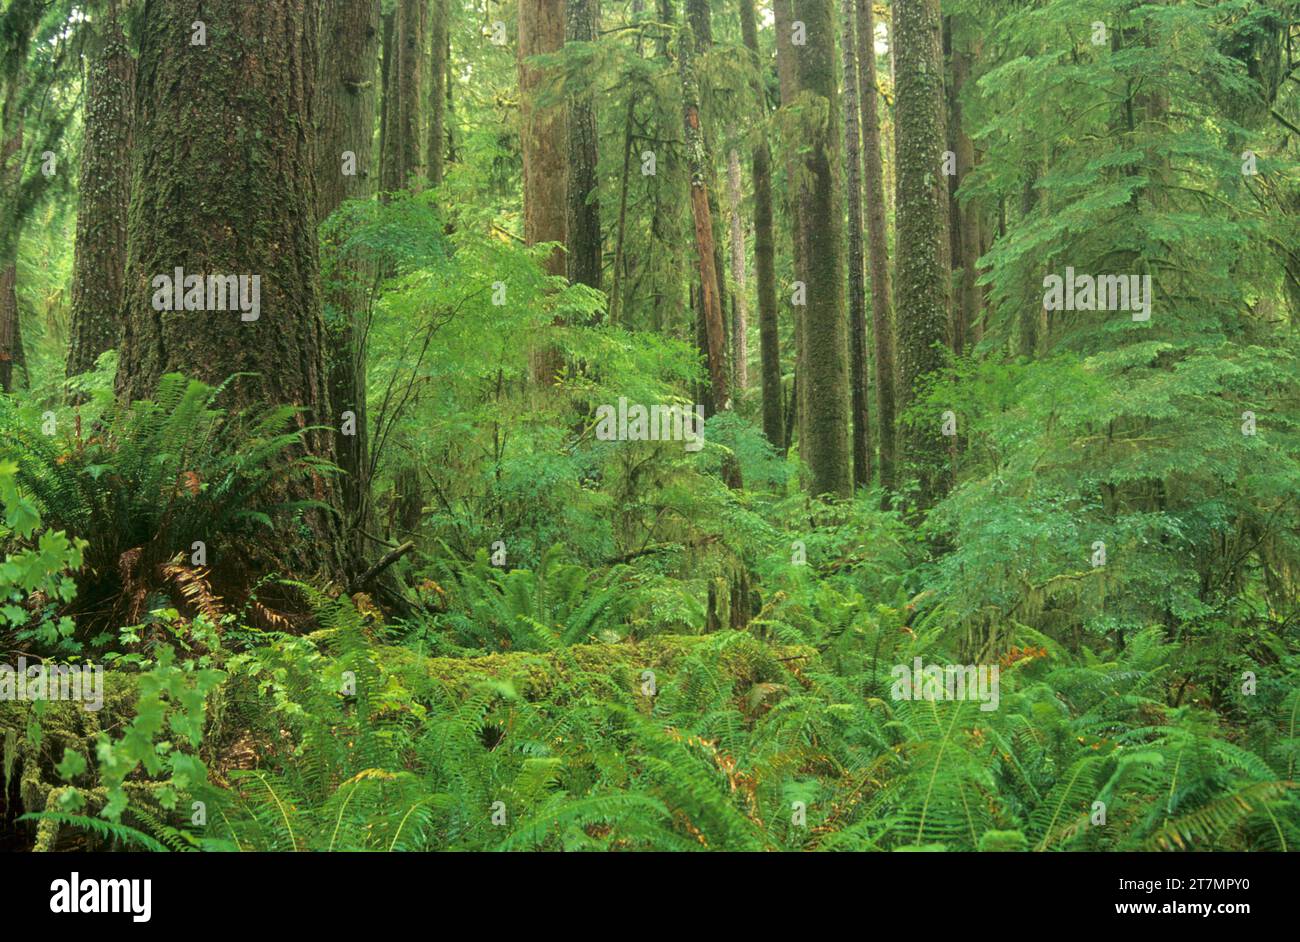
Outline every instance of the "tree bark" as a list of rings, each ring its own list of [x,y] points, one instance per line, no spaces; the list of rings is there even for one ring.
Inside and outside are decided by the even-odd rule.
[[[76,239],[71,291],[70,332],[65,375],[72,377],[92,370],[99,355],[118,344],[124,298],[128,214],[130,198],[131,140],[134,100],[135,65],[114,2],[96,25],[88,56]]]
[[[380,188],[386,193],[420,185],[418,180],[422,172],[421,153],[423,142],[421,131],[424,37],[427,20],[428,0],[397,0],[390,27],[385,23],[384,42],[384,125],[381,148]]]
[[[868,374],[866,355],[866,294],[864,262],[861,169],[858,96],[860,87],[855,42],[855,0],[841,0],[843,47],[846,182],[848,221],[848,256],[849,278],[851,406],[853,443],[853,480],[855,488],[868,487],[871,481],[871,460],[870,421],[867,404]]]
[[[742,195],[740,161],[737,153],[733,148],[728,155],[728,197],[730,216],[732,271],[734,281],[732,345],[735,382],[736,389],[742,393],[748,386],[747,362],[748,356],[747,338],[748,318],[746,290],[747,282],[744,227],[742,216]]]
[[[425,164],[430,185],[439,186],[444,180],[445,155],[447,150],[446,119],[448,84],[447,80],[449,52],[449,15],[448,0],[433,0],[429,21],[429,64],[428,121]]]
[[[600,290],[602,277],[602,244],[599,204],[597,200],[597,125],[594,96],[589,90],[570,98],[567,114],[568,155],[567,200],[567,272],[570,282],[584,284]],[[599,14],[596,0],[567,0],[566,42],[595,42]]]
[[[694,39],[691,28],[681,30],[679,50],[679,72],[683,94],[685,144],[690,170],[690,197],[700,278],[701,298],[700,305],[706,330],[709,376],[716,409],[724,411],[732,408],[726,363],[725,339],[720,301],[716,289],[717,281],[712,220],[708,194],[704,139],[699,114],[699,95],[694,63]]]
[[[216,385],[241,372],[226,389],[224,404],[233,411],[279,404],[298,405],[300,426],[331,425],[319,293],[313,134],[318,19],[308,0],[147,0],[143,14],[135,118],[134,192],[130,211],[124,328],[118,379],[118,393],[129,401],[152,396],[163,373],[180,372]],[[158,310],[157,275],[172,277],[179,267],[186,277],[243,276],[250,288],[259,284],[256,320],[237,310]],[[323,514],[308,512],[303,520],[314,536],[289,548],[304,571],[338,572],[337,526]],[[286,484],[289,497],[334,501],[334,487],[320,478]],[[319,457],[335,460],[333,437],[313,431],[306,436],[307,449]],[[208,46],[179,43],[197,19],[208,24]]]
[[[381,13],[379,0],[338,0],[323,8],[318,78],[319,102],[316,147],[317,217],[322,222],[346,200],[372,197],[374,190],[371,154],[377,95],[375,84],[379,51]],[[356,434],[339,436],[337,462],[344,473],[339,483],[348,574],[354,576],[365,563],[368,549],[364,533],[371,525],[371,481],[367,400],[367,292],[356,283],[365,278],[363,266],[355,260],[339,259],[335,284],[323,286],[329,392],[332,409],[331,424],[342,428],[345,412],[353,413]],[[345,168],[344,153],[351,153],[354,163]]]
[[[752,178],[754,193],[754,259],[759,318],[764,434],[774,449],[784,451],[786,445],[776,292],[770,147],[761,139],[755,146],[751,156]],[[758,75],[762,66],[755,19],[753,0],[740,0],[740,13],[743,42],[752,54],[756,75],[752,87],[760,118],[766,117],[766,95]]]
[[[807,273],[807,304],[804,316],[805,349],[806,443],[800,450],[810,469],[812,494],[851,497],[852,479],[849,436],[849,372],[842,275],[844,268],[843,219],[838,169],[841,165],[834,19],[831,0],[798,0],[795,11],[807,30],[807,44],[795,47],[799,84],[826,118],[812,133],[804,160],[805,184],[800,187],[801,214],[807,225],[804,265]]]
[[[857,20],[856,34],[859,66],[859,104],[862,120],[868,249],[872,302],[872,334],[874,355],[880,474],[886,510],[890,502],[890,493],[896,485],[895,478],[896,451],[894,331],[886,220],[886,203],[879,118],[874,16],[871,0],[856,0]]]
[[[949,276],[942,263],[948,234],[944,220],[945,191],[940,187],[943,128],[941,109],[942,65],[939,38],[941,25],[937,0],[915,0],[893,6],[893,47],[896,64],[897,263],[894,301],[898,315],[899,407],[903,412],[913,405],[925,386],[942,367],[948,336],[947,287]],[[925,511],[941,498],[948,486],[948,452],[938,416],[918,412],[911,416],[900,437],[900,461],[907,476],[918,481],[914,510]]]
[[[559,51],[565,42],[566,17],[564,0],[520,0],[518,10],[518,63],[523,174],[524,232],[527,245],[550,242],[566,245],[567,211],[567,137],[564,105],[540,107],[535,103],[539,92],[549,76],[530,61],[531,57]],[[540,385],[550,385],[563,366],[562,352],[544,343],[531,352],[531,370],[534,381]],[[566,275],[566,263],[563,248],[558,248],[548,257],[545,267],[550,275]]]
[[[793,106],[799,94],[799,77],[792,37],[792,26],[794,21],[793,0],[773,0],[776,57],[781,106],[784,110]],[[802,454],[805,440],[806,384],[804,326],[804,306],[792,304],[792,313],[795,353],[793,408],[795,419],[786,426],[786,449],[798,438]],[[806,282],[805,257],[806,228],[802,218],[798,190],[799,164],[796,149],[790,145],[785,152],[787,215],[791,223],[792,249],[792,265],[795,281]]]

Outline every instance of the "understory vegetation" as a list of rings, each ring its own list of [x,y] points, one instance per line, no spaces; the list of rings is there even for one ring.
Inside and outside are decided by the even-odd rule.
[[[0,849],[28,851],[1296,851],[1300,842],[1300,9],[1294,0],[682,0],[330,0],[0,0]],[[184,300],[180,268],[211,278],[260,274],[258,310]],[[1065,275],[1125,278],[1127,308],[1050,304],[1042,288]],[[28,666],[103,682],[93,699],[22,695]],[[629,409],[675,408],[663,425],[629,432]],[[982,695],[955,696],[950,670],[969,667]],[[125,65],[123,135],[107,98]]]

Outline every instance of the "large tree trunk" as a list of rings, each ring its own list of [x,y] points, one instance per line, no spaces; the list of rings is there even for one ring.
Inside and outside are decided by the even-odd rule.
[[[810,489],[814,495],[852,496],[852,475],[849,439],[849,375],[847,334],[844,313],[844,266],[843,221],[839,175],[839,115],[832,0],[798,0],[796,14],[807,28],[808,43],[795,47],[800,89],[824,101],[826,120],[812,133],[804,160],[805,185],[800,188],[801,214],[807,225],[804,265],[807,273],[807,307],[804,315],[806,387],[806,447],[800,446],[811,473]]]
[[[130,199],[131,139],[134,99],[135,67],[114,3],[96,25],[88,58],[75,251],[71,291],[70,333],[65,375],[72,377],[92,370],[98,356],[118,343],[124,298],[128,211]]]
[[[886,218],[886,209],[878,99],[874,17],[871,0],[856,0],[857,24],[856,32],[859,72],[859,103],[862,120],[869,264],[872,301],[872,325],[881,485],[884,489],[884,505],[888,509],[891,491],[895,486],[895,454],[896,450],[894,332]]]
[[[853,478],[855,487],[868,487],[871,481],[871,458],[870,423],[867,404],[868,374],[866,355],[866,320],[861,173],[858,96],[860,87],[855,42],[854,0],[841,0],[844,44],[843,49],[846,181],[848,220],[848,242],[850,334],[850,368],[852,389],[851,402],[853,442]]]
[[[152,396],[161,374],[177,371],[216,385],[239,372],[226,391],[224,403],[233,410],[287,403],[301,406],[300,425],[334,425],[328,399],[319,293],[313,131],[318,20],[308,0],[147,0],[142,18],[124,326],[118,381],[120,395],[131,400]],[[172,277],[177,268],[187,277],[240,276],[259,302],[234,310],[158,310],[168,293],[154,284],[158,276]],[[322,514],[308,513],[305,521],[315,535],[290,547],[293,562],[306,570],[337,572],[337,527]],[[333,487],[319,477],[313,484],[294,481],[287,496],[333,501]],[[334,460],[333,436],[313,431],[306,444],[315,455]],[[208,26],[208,46],[193,46],[181,41],[196,20]]]
[[[376,106],[375,74],[377,70],[381,22],[380,0],[340,0],[325,6],[322,16],[318,80],[319,101],[316,148],[317,216],[322,222],[345,200],[371,197],[375,188],[370,165]],[[337,461],[344,473],[339,485],[343,516],[346,552],[345,563],[349,577],[359,576],[367,558],[366,532],[371,515],[371,478],[366,391],[368,315],[367,292],[355,283],[364,275],[356,260],[340,260],[336,285],[324,287],[328,382],[333,424],[344,428],[344,413],[351,412],[354,434],[340,436]]]
[[[909,409],[927,382],[943,367],[943,350],[948,338],[947,288],[949,275],[943,263],[948,236],[944,212],[946,189],[940,189],[943,138],[939,7],[937,0],[915,0],[893,6],[893,47],[896,64],[897,261],[894,302],[898,313],[899,410]],[[900,461],[907,476],[918,479],[915,509],[922,512],[932,506],[948,489],[948,451],[939,416],[922,413],[913,415],[900,436]]]
[[[446,152],[448,148],[446,134],[446,119],[448,88],[449,32],[449,0],[433,0],[429,21],[429,43],[430,55],[426,157],[427,178],[434,187],[443,183]]]
[[[566,28],[565,0],[520,0],[518,12],[519,37],[517,46],[520,99],[521,142],[523,162],[524,233],[527,245],[549,242],[566,244],[567,212],[567,138],[564,105],[538,107],[536,99],[547,78],[545,72],[529,61],[534,56],[557,52],[564,46]],[[531,355],[533,380],[542,385],[550,385],[564,364],[559,349],[544,344],[534,349]],[[552,275],[566,275],[566,263],[563,250],[558,247],[548,258],[545,269]]]
[[[398,0],[391,19],[391,29],[385,23],[384,40],[384,105],[381,150],[380,187],[385,193],[416,185],[422,171],[421,156],[423,142],[421,131],[424,37],[427,18],[428,0]]]
[[[594,95],[588,90],[569,99],[567,115],[568,154],[567,201],[567,272],[570,282],[584,284],[599,289],[601,285],[602,251],[599,204],[595,197],[597,186],[597,128]],[[595,42],[599,14],[596,0],[567,0],[566,42]]]
[[[765,140],[760,140],[754,147],[751,160],[754,195],[754,257],[759,320],[764,432],[773,449],[784,450],[786,443],[782,397],[781,370],[776,292],[770,150]],[[766,116],[766,95],[760,79],[762,64],[758,42],[753,0],[740,0],[740,13],[743,41],[752,54],[756,75],[752,86],[760,116]]]

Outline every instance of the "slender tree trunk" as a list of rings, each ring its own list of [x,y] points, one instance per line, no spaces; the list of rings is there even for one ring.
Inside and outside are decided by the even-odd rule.
[[[792,42],[792,30],[795,20],[792,0],[773,0],[776,55],[781,107],[791,108],[799,94],[799,78],[795,51]],[[799,439],[801,456],[805,461],[806,423],[806,383],[804,325],[804,305],[792,304],[795,359],[793,386],[793,408],[795,420],[786,426],[786,448],[790,447],[795,438]],[[799,162],[796,147],[788,146],[785,154],[786,174],[787,216],[791,223],[792,245],[792,265],[795,281],[806,283],[806,228],[798,195]]]
[[[943,264],[948,233],[943,219],[946,195],[939,185],[943,136],[939,8],[937,0],[915,0],[893,6],[893,48],[896,64],[897,262],[895,288],[899,358],[899,407],[906,412],[943,365],[943,350],[948,338],[947,287],[949,276]],[[939,416],[920,411],[910,416],[900,437],[900,461],[907,476],[919,480],[914,508],[927,511],[948,488],[948,451]]]
[[[884,507],[889,508],[890,493],[895,486],[895,454],[896,448],[894,331],[886,217],[886,203],[879,118],[874,18],[871,0],[856,0],[857,18],[856,34],[859,65],[859,105],[861,110],[866,192],[866,215],[872,302],[872,327],[881,483],[884,489]]]
[[[826,119],[811,135],[804,161],[805,184],[800,189],[801,217],[808,222],[804,261],[807,274],[807,304],[804,316],[806,384],[806,447],[800,447],[810,469],[812,494],[847,498],[853,493],[849,435],[850,405],[848,350],[843,283],[844,261],[843,216],[838,169],[842,164],[840,153],[840,123],[835,54],[835,23],[831,0],[800,0],[796,4],[797,18],[805,24],[808,42],[795,48],[800,89],[824,101]]]
[[[754,249],[762,370],[763,432],[774,449],[783,450],[786,446],[776,291],[770,149],[764,139],[754,146],[751,160],[754,195]],[[740,12],[743,41],[752,54],[756,75],[752,87],[760,117],[766,117],[766,95],[760,79],[762,63],[758,41],[753,0],[740,0]]]
[[[961,279],[957,296],[954,300],[954,351],[960,355],[966,344],[977,340],[977,324],[981,314],[981,293],[976,283],[978,275],[977,266],[981,251],[981,207],[977,200],[967,200],[963,206],[954,200],[953,209],[959,219],[957,227],[959,254],[953,259],[961,265]],[[958,42],[953,46],[952,61],[953,80],[950,113],[950,133],[954,141],[959,184],[964,184],[975,165],[974,144],[965,127],[961,97],[970,73],[971,53]]]
[[[748,385],[747,363],[748,357],[747,339],[748,325],[747,300],[746,296],[747,282],[744,228],[742,214],[742,195],[740,161],[737,153],[733,148],[728,154],[728,201],[730,205],[730,224],[732,267],[734,281],[732,347],[736,389],[742,394]]]
[[[567,272],[570,282],[584,284],[600,290],[602,275],[602,243],[599,206],[596,196],[598,181],[597,173],[598,141],[594,96],[589,90],[570,98],[567,115],[568,154],[567,203]],[[595,42],[599,15],[597,0],[567,0],[566,42]]]
[[[17,298],[17,263],[22,227],[18,214],[11,206],[5,205],[5,216],[9,223],[0,235],[0,391],[9,392],[14,390],[14,368],[25,364],[20,325],[20,314]],[[21,90],[19,81],[15,80],[6,91],[3,115],[3,135],[0,139],[0,188],[8,199],[16,198],[22,174],[21,161],[23,138],[23,126],[17,105]]]
[[[548,76],[530,61],[531,57],[559,51],[565,42],[566,17],[564,0],[520,0],[518,11],[518,71],[519,75],[523,172],[524,232],[527,245],[550,242],[566,245],[567,209],[566,195],[568,150],[564,105],[538,107],[536,100]],[[540,385],[550,385],[563,366],[562,352],[549,345],[539,345],[531,354],[533,380]],[[547,258],[546,269],[552,275],[566,275],[565,255],[560,247]]]
[[[855,487],[869,487],[871,482],[871,460],[870,421],[867,404],[868,374],[866,355],[866,293],[864,265],[861,168],[858,95],[860,87],[855,42],[855,0],[841,0],[844,43],[843,47],[846,183],[848,222],[848,280],[850,323],[849,339],[850,345],[851,401],[853,444],[853,478]]]
[[[445,158],[447,147],[445,119],[448,93],[449,19],[448,0],[433,0],[429,18],[429,67],[428,119],[425,158],[426,174],[431,185],[438,186],[443,182]]]
[[[729,295],[726,273],[725,224],[718,196],[721,189],[715,164],[711,124],[701,122],[702,157],[711,219],[714,250],[714,269],[717,281],[716,290],[720,311],[727,312]],[[710,0],[685,0],[688,26],[693,35],[696,55],[706,53],[713,47],[712,21]],[[713,115],[712,88],[706,83],[700,83],[698,69],[696,75],[700,112]],[[728,353],[729,319],[723,314],[724,348]],[[707,331],[707,326],[702,323],[702,333]],[[704,355],[708,355],[707,349],[701,349]]]
[[[70,377],[92,370],[97,357],[118,343],[124,297],[128,210],[130,198],[131,129],[133,117],[135,67],[114,2],[96,25],[88,58],[82,156],[79,171],[79,196],[76,243],[72,278],[69,346],[65,374]]]
[[[313,132],[318,18],[307,0],[146,0],[143,12],[135,119],[134,190],[128,224],[127,295],[118,379],[119,394],[128,401],[152,396],[163,373],[180,372],[216,385],[241,372],[227,387],[224,403],[233,410],[287,403],[301,407],[300,426],[331,425],[318,278]],[[210,275],[241,278],[240,303],[220,309],[165,310],[172,293],[165,284],[180,268],[191,285]],[[303,518],[314,536],[288,546],[289,562],[309,571],[339,572],[337,527],[328,516],[309,510]],[[326,478],[286,483],[287,496],[335,503],[334,489]],[[310,452],[332,461],[336,458],[333,436],[311,431],[306,440]],[[207,23],[208,46],[185,44],[195,20]]]
[[[381,13],[380,0],[339,0],[323,8],[318,78],[319,102],[316,147],[317,217],[322,222],[346,200],[371,197],[375,190],[371,166],[371,140],[374,128]],[[344,473],[339,482],[346,548],[345,564],[349,578],[359,576],[368,557],[365,530],[371,530],[371,479],[366,388],[367,382],[368,293],[359,283],[367,280],[364,266],[353,260],[340,259],[335,284],[326,284],[322,291],[326,325],[328,381],[333,425],[351,433],[340,435],[337,462]]]
[[[721,305],[716,288],[717,283],[712,221],[707,189],[707,171],[704,161],[705,149],[699,111],[699,94],[694,64],[694,37],[690,28],[681,31],[679,50],[679,71],[683,94],[684,126],[691,177],[690,197],[700,277],[701,299],[700,305],[706,330],[709,375],[715,406],[719,411],[730,410],[732,406],[729,386]]]
[[[380,187],[386,193],[417,185],[422,170],[421,153],[424,142],[421,132],[424,36],[427,19],[428,0],[398,0],[392,16],[391,31],[385,23],[384,44],[385,67],[384,104],[384,126],[381,150]]]

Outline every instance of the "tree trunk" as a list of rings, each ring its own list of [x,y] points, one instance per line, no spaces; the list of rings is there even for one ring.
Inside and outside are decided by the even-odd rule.
[[[427,18],[428,0],[397,0],[390,26],[385,23],[384,40],[384,126],[381,145],[380,187],[385,192],[393,192],[411,186],[418,187],[418,179],[422,171],[421,152],[423,145],[421,130],[424,36]]]
[[[550,242],[566,245],[567,138],[564,106],[537,107],[536,98],[549,76],[529,61],[531,57],[559,51],[565,42],[566,20],[564,0],[520,0],[518,10],[518,40],[517,47],[520,99],[521,141],[523,165],[524,234],[527,245]],[[562,352],[545,343],[531,352],[531,368],[534,381],[540,385],[550,385],[563,366]],[[563,250],[559,247],[547,258],[546,271],[553,275],[566,275],[566,262]]]
[[[570,282],[584,284],[600,290],[602,271],[602,244],[599,205],[597,198],[597,124],[593,94],[589,90],[572,97],[568,103],[567,120],[568,146],[567,215],[567,272]],[[567,0],[566,42],[595,42],[598,18],[597,0]]]
[[[843,49],[846,181],[848,220],[848,288],[849,292],[851,401],[853,444],[853,479],[855,488],[871,486],[871,461],[870,422],[867,405],[868,375],[866,356],[866,309],[864,263],[859,110],[858,96],[860,87],[855,46],[855,0],[841,0],[844,44]]]
[[[754,244],[755,272],[759,314],[760,348],[762,368],[763,423],[764,434],[773,448],[783,452],[786,445],[776,292],[770,150],[765,140],[760,140],[754,148],[751,159],[754,200]],[[743,42],[752,54],[756,77],[752,85],[760,118],[766,117],[766,95],[760,80],[762,61],[758,42],[753,0],[740,0],[740,13]]]
[[[964,126],[961,96],[970,72],[970,55],[954,32],[955,26],[953,17],[946,17],[945,44],[948,49],[952,80],[948,88],[948,145],[955,155],[956,175],[950,178],[950,217],[952,256],[953,267],[960,266],[961,272],[952,301],[952,349],[960,356],[972,338],[973,327],[979,315],[979,294],[976,284],[976,266],[980,253],[980,212],[977,203],[968,200],[964,206],[956,199],[956,193],[974,167],[974,145]]]
[[[897,264],[894,301],[898,313],[899,407],[905,412],[944,363],[942,351],[948,340],[947,287],[949,276],[943,265],[943,247],[949,237],[944,221],[945,191],[940,188],[942,146],[940,20],[937,0],[917,0],[893,6],[893,52],[896,63]],[[922,512],[932,506],[948,488],[948,451],[938,416],[920,412],[909,417],[900,439],[900,461],[907,476],[918,480],[915,509]]]
[[[730,225],[732,268],[734,282],[732,343],[735,385],[742,394],[748,385],[747,363],[748,355],[747,341],[748,319],[746,291],[747,285],[744,229],[741,210],[742,206],[741,170],[737,152],[733,148],[728,154],[728,201],[730,205]]]
[[[804,316],[805,349],[806,447],[800,447],[810,469],[812,494],[847,498],[853,493],[849,437],[849,371],[843,287],[844,256],[842,210],[839,175],[839,114],[834,35],[835,31],[831,0],[799,0],[795,8],[807,31],[808,43],[795,47],[800,89],[824,101],[826,120],[812,132],[804,160],[805,185],[800,188],[801,215],[807,224],[804,264],[807,274],[807,304]]]
[[[701,295],[700,306],[706,331],[709,375],[715,406],[720,412],[732,408],[726,364],[725,339],[720,301],[716,289],[717,281],[711,212],[709,203],[703,134],[699,114],[699,94],[694,65],[694,39],[691,28],[681,30],[679,53],[679,71],[683,94],[685,142],[691,176],[690,196],[699,269]]]
[[[445,119],[448,89],[447,76],[449,53],[449,17],[448,0],[432,0],[432,7],[429,19],[429,64],[428,121],[425,164],[430,185],[437,186],[443,182],[445,157],[447,147]]]
[[[88,57],[76,240],[71,291],[70,332],[65,375],[72,377],[92,370],[99,355],[118,344],[124,297],[128,213],[130,200],[131,140],[134,94],[135,66],[114,3],[97,25]]]
[[[227,387],[224,402],[232,411],[278,404],[298,405],[300,426],[333,424],[328,398],[318,277],[313,130],[318,19],[307,0],[146,0],[142,24],[135,119],[134,193],[130,210],[124,329],[118,378],[118,393],[129,401],[152,396],[161,375],[177,371],[216,385],[241,372]],[[307,571],[338,572],[337,528],[326,515],[308,511],[304,520],[314,537],[294,543],[289,561]],[[209,291],[194,291],[188,310],[160,310],[174,293],[159,286],[160,276],[171,279],[179,268],[187,281],[205,279]],[[286,484],[289,497],[334,501],[333,488],[326,479]],[[311,453],[334,461],[333,437],[312,431],[305,440]],[[209,26],[207,47],[181,43],[196,20]],[[239,276],[240,290],[214,291],[219,276]],[[241,303],[221,305],[233,293]]]
[[[344,200],[368,198],[374,194],[371,158],[376,99],[375,77],[378,63],[381,12],[379,0],[340,0],[323,8],[318,79],[319,101],[316,148],[317,216],[322,223]],[[355,283],[365,278],[363,267],[354,260],[339,259],[337,284],[323,286],[327,351],[328,382],[333,425],[354,431],[339,437],[337,462],[344,473],[339,482],[346,548],[345,566],[350,577],[359,575],[368,558],[365,530],[371,530],[371,477],[366,390],[368,317],[367,293]],[[352,412],[350,424],[344,417]]]
[[[5,216],[13,222],[0,236],[0,391],[10,392],[14,390],[14,367],[24,363],[20,324],[20,313],[17,300],[17,262],[21,233],[21,224],[17,222],[16,215],[7,206]],[[23,135],[22,121],[17,115],[17,101],[19,90],[16,82],[9,90],[5,101],[3,132],[5,136],[0,141],[0,189],[8,196],[16,194],[21,178],[21,159]]]
[[[859,65],[859,103],[862,120],[869,262],[872,300],[872,328],[876,386],[880,475],[886,510],[890,501],[890,492],[895,486],[895,452],[896,448],[894,331],[886,220],[886,209],[878,99],[874,17],[871,0],[856,0],[857,18],[857,45]]]
[[[794,22],[793,0],[772,0],[779,90],[782,109],[792,107],[799,92],[799,77],[792,37],[792,26]],[[790,447],[796,437],[799,441],[801,454],[804,458],[806,424],[804,306],[792,304],[795,353],[793,409],[796,420],[786,426],[786,448]],[[799,162],[796,147],[788,146],[785,153],[786,175],[787,215],[791,223],[792,247],[792,265],[795,281],[807,282],[804,260],[806,256],[806,228],[802,218],[797,186]]]

